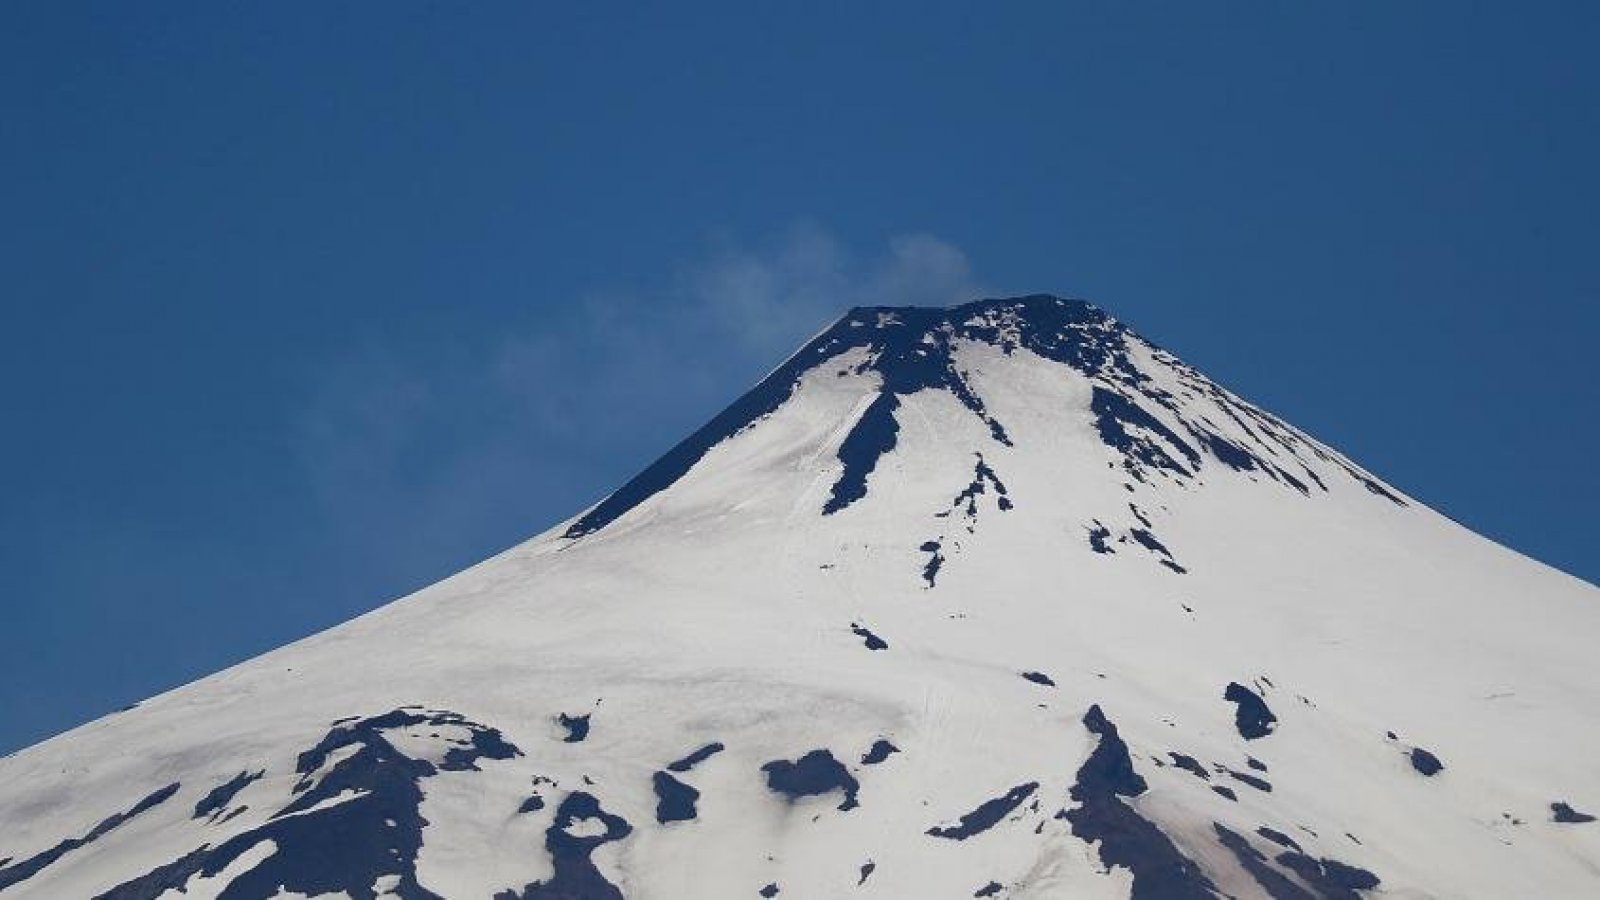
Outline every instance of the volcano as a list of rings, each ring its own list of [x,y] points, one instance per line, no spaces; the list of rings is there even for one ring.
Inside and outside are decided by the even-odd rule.
[[[853,308],[710,422],[589,510],[493,558],[377,611],[0,759],[0,898],[539,898],[1572,897],[1600,895],[1600,666],[1600,590],[1472,534],[1283,420],[1243,400],[1085,301],[1033,295],[939,308]]]

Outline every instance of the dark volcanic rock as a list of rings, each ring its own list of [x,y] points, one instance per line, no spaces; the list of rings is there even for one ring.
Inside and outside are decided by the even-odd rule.
[[[1242,867],[1273,900],[1315,900],[1315,896],[1269,863],[1267,857],[1253,846],[1247,838],[1215,822],[1214,828],[1222,845],[1232,852]]]
[[[844,800],[837,809],[848,811],[858,806],[857,795],[859,784],[846,768],[827,749],[817,749],[807,753],[795,761],[777,760],[767,763],[761,767],[766,774],[769,789],[785,796],[792,801],[806,796],[823,795],[837,790],[844,792]]]
[[[203,846],[181,858],[124,883],[102,896],[116,900],[146,900],[180,888],[192,875],[214,876],[264,840],[273,841],[277,852],[229,883],[224,897],[268,897],[287,892],[309,895],[346,893],[358,900],[373,900],[372,885],[383,876],[395,877],[394,892],[409,899],[437,897],[417,882],[415,865],[422,843],[421,782],[443,771],[477,771],[480,759],[505,760],[521,754],[498,731],[451,712],[402,708],[375,717],[336,724],[317,745],[297,756],[296,770],[302,777],[294,788],[295,798],[266,821],[215,846]],[[438,764],[401,754],[385,733],[419,726],[464,728],[467,742],[451,741]]]
[[[1177,369],[1185,387],[1215,401],[1238,426],[1257,439],[1248,447],[1224,437],[1210,422],[1188,415],[1174,394],[1154,386],[1129,353],[1132,332],[1101,310],[1080,300],[1035,296],[984,300],[945,309],[860,306],[823,332],[760,383],[573,523],[563,535],[574,539],[597,531],[677,481],[715,446],[783,406],[807,371],[854,348],[868,351],[856,372],[874,371],[881,379],[881,388],[841,443],[837,453],[842,469],[821,512],[835,514],[866,495],[868,478],[882,457],[897,446],[900,398],[928,389],[945,391],[983,423],[996,444],[1011,445],[1004,427],[987,410],[956,363],[954,349],[961,341],[983,341],[1008,354],[1022,348],[1094,378],[1091,408],[1101,440],[1120,454],[1129,477],[1145,483],[1157,474],[1188,480],[1202,465],[1201,449],[1230,469],[1256,471],[1306,494],[1308,488],[1276,462],[1299,465],[1309,477],[1316,478],[1304,464],[1310,456],[1340,467],[1370,491],[1403,506],[1404,502],[1353,466],[1326,455],[1253,406],[1238,401],[1185,366]],[[1149,411],[1160,408],[1185,434],[1167,425]]]
[[[259,770],[253,773],[242,771],[233,778],[209,792],[195,805],[192,818],[198,819],[212,815],[221,810],[242,790],[250,783],[262,777],[264,770]]]
[[[1224,699],[1236,704],[1235,723],[1239,734],[1249,740],[1265,737],[1273,731],[1277,719],[1260,696],[1248,688],[1232,681],[1225,689]]]
[[[625,838],[633,829],[623,818],[605,811],[596,798],[582,791],[568,795],[557,809],[555,821],[546,831],[546,847],[553,861],[554,872],[548,880],[529,884],[520,892],[509,890],[495,894],[495,900],[624,900],[621,891],[607,880],[591,860],[592,853],[602,845]],[[580,820],[597,820],[604,830],[599,834],[574,835],[570,830]]]
[[[862,765],[874,765],[884,762],[892,754],[900,752],[894,744],[884,739],[878,739],[861,758]]]
[[[695,766],[712,756],[724,750],[724,745],[720,742],[713,742],[696,750],[687,756],[666,766],[669,771],[681,773],[687,772]]]
[[[1359,892],[1375,889],[1380,883],[1380,879],[1371,872],[1325,857],[1319,860],[1298,851],[1285,851],[1274,858],[1280,865],[1295,872],[1300,878],[1315,889],[1319,896],[1328,900],[1359,900]]]
[[[1596,821],[1596,817],[1576,810],[1566,802],[1557,801],[1551,804],[1553,822],[1568,824],[1582,824]]]
[[[869,650],[878,651],[888,649],[889,644],[877,635],[859,623],[852,623],[851,629],[854,634],[863,639],[863,643]]]
[[[1271,783],[1250,774],[1230,769],[1224,768],[1225,773],[1231,778],[1260,791],[1269,792],[1273,789]]]
[[[558,716],[558,723],[567,731],[567,735],[563,738],[563,742],[572,743],[581,742],[586,739],[590,729],[590,715],[573,716],[563,713]]]
[[[65,838],[54,846],[35,855],[0,868],[0,891],[26,881],[64,856],[90,844],[134,818],[167,800],[178,791],[180,783],[172,783],[147,795],[126,811],[115,813],[102,820],[82,836]]]
[[[1210,775],[1200,763],[1193,757],[1181,753],[1169,751],[1168,756],[1172,759],[1175,766],[1191,773],[1204,780],[1210,780]]]
[[[1299,844],[1292,838],[1286,834],[1266,826],[1260,826],[1255,830],[1258,835],[1283,847],[1298,851],[1302,850]]]
[[[697,814],[696,803],[700,795],[698,790],[680,781],[664,771],[658,771],[653,774],[653,785],[657,800],[656,820],[661,824],[695,819]]]
[[[1030,782],[1013,788],[1004,795],[987,801],[960,818],[959,825],[930,828],[926,833],[932,836],[956,840],[963,840],[988,830],[1012,812],[1034,793],[1038,786],[1038,782]]]
[[[1121,739],[1115,726],[1095,704],[1082,719],[1086,729],[1099,736],[1099,742],[1077,773],[1077,781],[1069,793],[1079,807],[1059,814],[1070,823],[1072,833],[1083,840],[1099,843],[1098,854],[1103,865],[1127,868],[1133,875],[1132,900],[1211,900],[1215,895],[1215,887],[1196,864],[1184,856],[1162,831],[1119,798],[1138,796],[1147,790],[1147,782],[1134,770],[1126,744]]]
[[[1409,752],[1409,759],[1414,769],[1425,776],[1431,777],[1444,769],[1444,765],[1435,754],[1417,746]]]

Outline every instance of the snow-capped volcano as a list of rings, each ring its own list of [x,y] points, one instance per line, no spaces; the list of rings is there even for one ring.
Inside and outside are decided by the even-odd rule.
[[[596,506],[539,537],[380,610],[0,760],[0,897],[890,898],[1041,897],[1579,897],[1600,895],[1600,695],[1600,591],[1485,540],[1408,498],[1330,448],[1236,396],[1085,302],[1037,296],[949,307],[853,309],[706,426]]]

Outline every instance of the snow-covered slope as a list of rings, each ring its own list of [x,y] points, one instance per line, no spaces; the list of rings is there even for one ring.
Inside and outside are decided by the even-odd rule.
[[[707,426],[602,503],[546,534],[381,610],[0,760],[0,897],[854,898],[1077,897],[1580,897],[1600,895],[1600,787],[1599,590],[1489,542],[1424,507],[1079,301],[1029,296],[942,309],[854,309]]]

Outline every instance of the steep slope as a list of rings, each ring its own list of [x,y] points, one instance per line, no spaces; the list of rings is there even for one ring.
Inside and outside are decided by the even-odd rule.
[[[590,511],[508,552],[378,611],[0,760],[0,897],[359,897],[1358,897],[1582,897],[1600,892],[1600,793],[1600,673],[1589,663],[1600,628],[1600,591],[1482,539],[1389,487],[1336,452],[1230,393],[1082,301],[1032,296],[939,309],[854,309],[717,418]]]

